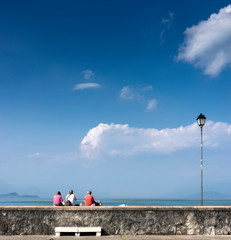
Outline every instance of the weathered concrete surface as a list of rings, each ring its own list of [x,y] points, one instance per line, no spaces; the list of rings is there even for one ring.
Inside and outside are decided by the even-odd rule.
[[[54,231],[55,227],[62,226],[94,227],[101,226],[103,231],[102,234],[107,235],[195,235],[231,235],[231,207],[103,207],[38,207],[10,207],[0,207],[0,235],[54,235]]]
[[[10,235],[6,236],[0,236],[0,240],[230,240],[231,236],[223,235],[217,236],[191,235],[192,236],[186,235],[180,235],[182,236],[176,235],[167,235],[163,236],[157,235],[135,235],[137,236],[131,235],[122,236],[118,235],[109,236],[97,237],[89,236],[77,237],[71,236],[57,237],[50,235],[45,235],[41,236],[35,235],[28,235],[18,236],[14,235],[8,236]]]

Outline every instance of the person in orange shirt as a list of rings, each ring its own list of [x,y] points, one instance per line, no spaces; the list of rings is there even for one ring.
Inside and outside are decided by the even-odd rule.
[[[84,198],[85,207],[86,206],[91,206],[95,201],[93,196],[91,194],[93,193],[89,190],[88,189],[87,194]]]

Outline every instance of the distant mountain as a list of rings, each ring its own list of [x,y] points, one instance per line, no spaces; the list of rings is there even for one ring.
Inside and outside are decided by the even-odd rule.
[[[34,198],[32,199],[36,198],[39,198],[39,196],[35,195],[19,195],[15,192],[11,193],[5,194],[0,194],[0,198]]]
[[[6,192],[11,192],[15,191],[13,188],[4,181],[1,179],[0,180],[0,194],[2,194]]]

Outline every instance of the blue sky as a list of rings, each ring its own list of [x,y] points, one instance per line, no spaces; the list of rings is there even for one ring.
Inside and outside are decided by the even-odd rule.
[[[202,112],[207,118],[204,133],[204,180],[205,190],[226,193],[231,181],[230,173],[231,115],[230,111],[231,95],[231,8],[230,1],[221,0],[207,1],[177,1],[164,0],[160,2],[147,0],[141,1],[87,1],[8,1],[0,2],[0,146],[0,193],[14,192],[51,196],[59,190],[64,196],[69,189],[73,189],[78,198],[82,198],[88,189],[92,189],[94,197],[181,197],[200,192],[200,129],[196,123],[197,116]]]

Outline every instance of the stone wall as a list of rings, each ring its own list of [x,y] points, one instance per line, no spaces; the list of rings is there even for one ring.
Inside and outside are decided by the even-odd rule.
[[[128,235],[147,235],[194,235],[210,235],[231,234],[231,207],[127,207],[107,207],[103,206],[97,207],[29,207],[0,207],[0,235],[53,235],[55,227],[62,226],[100,226],[103,230],[103,234],[115,235],[119,234]]]

